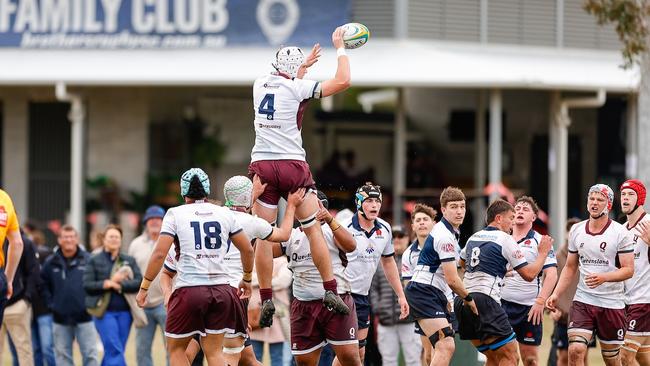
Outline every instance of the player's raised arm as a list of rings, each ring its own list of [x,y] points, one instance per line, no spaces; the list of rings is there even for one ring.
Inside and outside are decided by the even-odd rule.
[[[296,207],[300,206],[302,203],[306,193],[306,188],[301,188],[289,194],[287,200],[287,205],[282,222],[279,228],[273,228],[271,235],[267,238],[265,240],[273,242],[283,242],[289,240],[294,223]]]
[[[337,54],[337,62],[338,64],[336,73],[333,79],[330,79],[322,82],[321,95],[323,97],[327,97],[344,91],[350,87],[351,77],[349,60],[346,54],[343,39],[344,30],[343,27],[339,27],[332,33],[332,42]]]

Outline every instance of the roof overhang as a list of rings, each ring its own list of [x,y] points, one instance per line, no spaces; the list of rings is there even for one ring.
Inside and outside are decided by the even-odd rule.
[[[610,92],[633,92],[637,90],[640,78],[638,68],[621,69],[622,58],[619,52],[519,46],[503,46],[408,40],[374,39],[360,49],[347,51],[351,60],[353,85],[363,87],[434,87],[457,88],[502,88],[582,91],[604,89]],[[277,50],[270,48],[228,47],[216,50],[92,50],[86,49],[64,50],[0,49],[0,85],[52,85],[58,81],[81,86],[250,86],[256,77],[271,70],[270,64]],[[332,78],[336,67],[336,59],[333,48],[324,50],[320,61],[311,69],[307,77],[319,80]]]

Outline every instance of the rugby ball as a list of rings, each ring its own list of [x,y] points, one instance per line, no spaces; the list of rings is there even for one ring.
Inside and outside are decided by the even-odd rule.
[[[348,23],[343,25],[344,31],[343,37],[344,45],[346,49],[354,49],[358,48],[362,46],[368,41],[370,34],[369,30],[365,25],[358,23]]]

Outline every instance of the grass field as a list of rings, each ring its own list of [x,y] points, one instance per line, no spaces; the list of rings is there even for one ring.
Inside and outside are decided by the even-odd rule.
[[[549,317],[545,317],[544,322],[544,338],[540,350],[540,365],[546,365],[548,354],[550,347],[550,339],[553,329],[552,321]],[[165,352],[160,332],[158,332],[154,339],[152,355],[155,365],[165,366]],[[135,328],[132,328],[126,351],[126,359],[128,365],[136,365],[136,351]],[[590,350],[589,358],[590,366],[595,366],[604,365],[598,348]],[[5,341],[4,351],[2,357],[2,365],[11,365],[11,358]],[[81,365],[81,356],[79,351],[75,344],[75,365]],[[265,357],[264,365],[271,365],[267,357]]]

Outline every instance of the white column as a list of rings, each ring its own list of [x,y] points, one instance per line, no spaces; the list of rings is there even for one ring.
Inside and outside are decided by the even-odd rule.
[[[558,160],[560,152],[560,144],[559,140],[560,136],[560,126],[558,122],[560,111],[560,94],[557,90],[551,93],[549,109],[549,140],[548,165],[549,175],[548,188],[549,230],[550,235],[555,239],[556,246],[561,245],[564,241],[560,239],[564,236],[564,222],[565,216],[561,216],[561,203],[558,197],[559,186],[558,181],[558,171],[559,165]]]
[[[486,138],[485,110],[486,102],[486,92],[480,89],[477,103],[475,126],[475,154],[474,177],[474,184],[475,188],[478,192],[482,192],[485,186],[486,178]],[[484,226],[485,212],[485,201],[483,196],[476,197],[473,202],[474,220],[474,230],[478,231]]]
[[[627,132],[626,137],[626,178],[636,178],[638,173],[638,133],[637,102],[638,94],[630,94],[628,98],[626,118],[626,128]]]
[[[502,179],[502,99],[501,90],[495,89],[490,92],[490,135],[489,158],[489,183],[494,187],[500,184]],[[490,196],[490,201],[491,201],[499,197],[497,191],[494,189]]]
[[[396,106],[394,140],[394,154],[393,185],[393,224],[402,224],[403,217],[402,213],[403,209],[403,195],[406,185],[406,114],[404,100],[404,92],[403,88],[399,88]]]
[[[71,183],[70,222],[78,231],[81,238],[85,238],[85,201],[84,188],[85,184],[84,163],[84,138],[85,132],[84,109],[82,100],[75,97],[72,101],[69,117],[71,124]]]
[[[27,99],[21,96],[15,97],[8,97],[3,100],[4,117],[3,122],[3,155],[2,174],[3,188],[11,197],[18,216],[21,223],[29,217],[29,156],[29,123],[28,103]]]
[[[408,12],[409,0],[395,0],[394,7],[395,14],[394,21],[394,30],[395,38],[399,39],[403,39],[407,38],[408,34]]]
[[[58,82],[55,87],[55,94],[58,100],[62,101],[69,102],[71,107],[68,117],[71,123],[71,165],[70,188],[70,202],[69,223],[78,231],[80,238],[85,238],[85,201],[84,197],[85,177],[84,166],[85,146],[84,142],[85,130],[85,109],[83,104],[82,97],[78,94],[68,93],[65,82]]]

